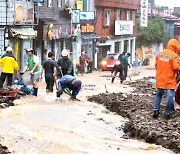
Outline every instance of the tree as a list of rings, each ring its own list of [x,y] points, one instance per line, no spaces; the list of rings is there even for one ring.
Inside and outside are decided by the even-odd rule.
[[[165,38],[164,29],[164,22],[161,17],[156,17],[154,18],[150,18],[148,21],[148,26],[146,27],[140,27],[140,25],[138,25],[138,28],[139,34],[137,38],[137,46],[140,47],[144,46],[146,47],[150,47],[154,44],[156,43],[160,43],[163,42],[164,38]]]
[[[180,12],[173,12],[173,15],[179,17],[180,17]]]

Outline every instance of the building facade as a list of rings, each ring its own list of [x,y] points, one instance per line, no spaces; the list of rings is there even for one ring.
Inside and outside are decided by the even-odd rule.
[[[132,64],[135,59],[135,41],[137,33],[137,23],[136,19],[137,11],[140,7],[140,0],[133,0],[135,1],[127,0],[126,1],[120,0],[119,1],[115,0],[110,1],[104,0],[95,0],[96,16],[96,33],[99,37],[96,41],[96,56],[97,62],[96,67],[98,67],[98,59],[104,58],[107,54],[107,52],[112,52],[112,53],[116,52],[121,53],[125,51],[126,52],[131,53],[131,58],[130,60]]]
[[[18,62],[20,68],[22,68],[26,65],[27,55],[26,57],[26,52],[24,49],[31,47],[33,45],[33,41],[36,37],[37,34],[33,27],[37,24],[37,22],[34,18],[35,10],[34,5],[34,1],[30,0],[1,0],[0,3],[0,8],[1,12],[0,17],[0,55],[4,54],[5,49],[7,46],[11,46],[14,50],[14,55],[16,58]]]
[[[37,50],[44,56],[44,51],[50,52],[50,51],[55,53],[55,57],[56,59],[60,58],[61,54],[61,51],[65,48],[69,50],[69,52],[72,52],[71,33],[71,26],[72,28],[71,19],[71,14],[70,10],[75,7],[75,0],[44,0],[44,2],[38,4],[38,13],[36,17],[37,18],[39,19],[39,23],[36,27],[36,28],[38,32],[36,46]],[[46,57],[41,57],[44,58]]]

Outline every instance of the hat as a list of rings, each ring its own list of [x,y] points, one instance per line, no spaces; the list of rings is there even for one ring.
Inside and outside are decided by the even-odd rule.
[[[76,79],[72,81],[72,85],[77,88],[81,88],[81,86],[82,82],[80,80]]]
[[[13,51],[12,47],[7,47],[6,51],[8,52],[12,52]]]
[[[68,53],[67,49],[63,49],[61,54],[63,55],[61,56],[67,56],[68,54]]]
[[[27,52],[33,51],[33,49],[31,48],[25,49]]]

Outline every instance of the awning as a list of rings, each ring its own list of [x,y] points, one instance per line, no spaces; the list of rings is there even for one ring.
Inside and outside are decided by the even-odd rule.
[[[10,32],[12,36],[13,37],[17,37],[21,39],[32,39],[36,38],[37,34],[37,30],[36,32],[33,28],[24,27],[22,28],[10,28]]]

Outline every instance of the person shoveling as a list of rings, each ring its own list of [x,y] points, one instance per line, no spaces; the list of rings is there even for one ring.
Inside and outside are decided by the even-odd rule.
[[[79,100],[76,97],[78,94],[81,88],[82,82],[78,79],[71,75],[66,75],[62,76],[59,80],[58,78],[58,87],[56,95],[57,96],[56,101],[60,101],[60,95],[64,94],[62,93],[64,92],[71,96],[72,99],[75,100],[73,99]]]

